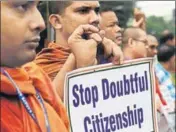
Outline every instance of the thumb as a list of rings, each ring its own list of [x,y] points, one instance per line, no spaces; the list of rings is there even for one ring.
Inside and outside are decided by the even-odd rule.
[[[135,18],[133,22],[133,27],[140,27],[140,25],[144,22],[144,18],[142,18],[144,17],[140,18],[139,22],[138,20],[137,22]]]

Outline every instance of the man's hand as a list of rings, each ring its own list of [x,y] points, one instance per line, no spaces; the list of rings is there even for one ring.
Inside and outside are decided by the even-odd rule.
[[[116,43],[111,40],[104,37],[102,43],[104,47],[105,57],[107,57],[111,55],[113,56],[112,59],[112,63],[117,64],[122,64],[123,62],[124,56],[123,58],[123,53],[121,49]]]
[[[140,9],[136,8],[134,10],[134,16],[133,25],[131,26],[136,27],[143,29],[145,32],[146,30],[146,24],[145,19],[145,15]]]
[[[99,29],[92,25],[80,25],[72,34],[69,38],[68,41],[68,43],[76,59],[76,64],[77,68],[89,66],[94,65],[97,63],[96,55],[97,51],[97,45],[101,43],[102,41],[102,37],[103,35],[102,30],[100,33]],[[87,35],[88,37],[86,39],[82,36]]]
[[[131,26],[136,27],[143,29],[145,32],[146,28],[146,25],[144,17],[142,17],[137,21],[135,18],[133,21],[133,25]]]

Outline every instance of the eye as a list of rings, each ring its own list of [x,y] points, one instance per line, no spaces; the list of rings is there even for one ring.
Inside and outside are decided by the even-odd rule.
[[[113,27],[117,24],[115,23],[113,23],[108,26],[109,27]]]
[[[158,47],[156,47],[152,45],[152,46],[149,47],[152,49],[156,49]]]
[[[77,11],[80,12],[78,13],[85,14],[89,13],[90,9],[91,8],[88,8],[84,7],[86,8],[82,8]]]
[[[119,26],[120,26],[119,22],[116,22],[116,25]]]
[[[21,5],[21,7],[23,10],[27,10],[29,6],[29,4],[23,4],[25,5]]]
[[[96,8],[95,9],[95,13],[98,14],[99,14],[100,8],[98,7]]]
[[[19,3],[16,5],[17,9],[19,9],[21,11],[26,11],[30,8],[33,3],[34,5],[34,2],[30,1],[27,2]]]

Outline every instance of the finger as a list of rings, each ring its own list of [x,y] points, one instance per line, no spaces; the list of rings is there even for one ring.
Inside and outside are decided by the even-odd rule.
[[[121,57],[117,56],[114,56],[112,60],[112,63],[116,65],[120,64],[119,58]]]
[[[137,21],[137,25],[138,27],[143,23],[144,19],[143,17],[138,20],[140,21]]]
[[[141,24],[144,20],[144,19],[145,18],[141,17],[138,22]]]
[[[136,19],[133,20],[133,27],[138,27],[143,23],[144,19],[143,17],[138,20],[140,21],[136,21]]]
[[[123,64],[124,60],[123,54],[121,53],[114,55],[115,59],[114,57],[114,61],[118,62],[118,64]]]
[[[123,64],[123,62],[124,58],[123,53],[120,47],[116,45],[114,45],[113,48],[113,56],[116,57],[115,60],[116,62],[118,58],[119,64]]]
[[[88,25],[81,25],[77,28],[76,29],[72,34],[73,35],[77,36],[81,36],[85,33],[95,33],[99,32],[99,29],[96,27],[92,25],[86,24]]]
[[[95,65],[99,64],[98,63],[97,59],[95,59],[94,64]]]
[[[102,43],[103,44],[105,53],[107,56],[111,55],[113,51],[112,52],[113,48],[113,44],[114,42],[109,39],[108,40],[105,36]]]
[[[121,54],[120,59],[120,64],[123,64],[124,60],[124,58],[123,54]]]
[[[100,37],[103,39],[105,36],[105,31],[104,30],[100,30],[99,33]]]
[[[97,48],[98,44],[99,44],[96,40],[92,39],[89,39],[89,41],[88,39],[86,43],[92,46],[89,46],[89,48],[93,49]]]
[[[98,44],[102,42],[102,39],[98,33],[93,33],[89,35],[89,39],[94,39]]]

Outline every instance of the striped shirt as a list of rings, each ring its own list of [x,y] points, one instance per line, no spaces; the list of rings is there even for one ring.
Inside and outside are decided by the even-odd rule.
[[[159,83],[159,86],[163,97],[166,101],[168,105],[169,104],[173,103],[176,99],[176,95],[175,88],[172,82],[171,78],[171,74],[167,71],[165,69],[160,63],[157,63],[155,66],[155,73],[158,79]]]

